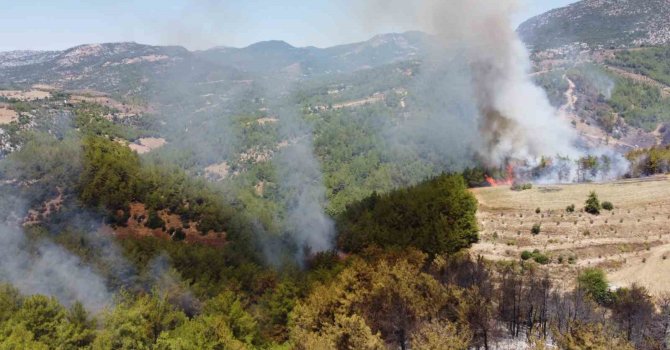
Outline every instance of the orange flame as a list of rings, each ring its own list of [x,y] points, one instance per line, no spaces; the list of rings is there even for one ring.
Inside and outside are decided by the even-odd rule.
[[[514,174],[514,168],[511,164],[506,167],[507,173],[506,178],[499,180],[494,179],[494,178],[487,175],[485,176],[486,182],[490,184],[491,187],[495,187],[508,185],[513,185],[515,177]]]

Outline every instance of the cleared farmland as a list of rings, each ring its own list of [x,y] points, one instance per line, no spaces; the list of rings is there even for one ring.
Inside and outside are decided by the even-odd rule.
[[[519,260],[522,252],[538,250],[550,258],[550,263],[544,266],[556,280],[567,288],[571,286],[578,271],[586,267],[599,267],[605,270],[613,286],[623,286],[637,283],[645,286],[657,294],[670,289],[670,179],[666,176],[628,180],[606,183],[537,186],[530,190],[516,192],[505,186],[472,190],[480,203],[478,217],[481,230],[481,242],[473,248],[474,252],[493,260]],[[590,191],[595,191],[601,201],[610,201],[615,205],[612,211],[602,210],[600,215],[591,215],[582,211]],[[532,227],[540,226],[540,234],[532,234]],[[575,212],[567,212],[566,207],[575,204]]]

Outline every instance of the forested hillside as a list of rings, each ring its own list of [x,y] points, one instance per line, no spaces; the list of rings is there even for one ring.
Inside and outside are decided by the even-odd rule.
[[[378,35],[367,41],[326,48],[296,47],[282,41],[265,41],[241,48],[218,47],[194,52],[178,46],[156,46],[133,43],[86,44],[60,51],[18,51],[0,54],[0,302],[0,349],[533,349],[666,349],[670,318],[670,297],[628,276],[667,281],[648,271],[665,271],[668,250],[664,190],[670,168],[670,2],[666,0],[585,0],[526,21],[517,31],[530,50],[531,62],[516,56],[521,45],[510,28],[511,46],[489,50],[503,35],[481,47],[463,39],[450,47],[453,34],[488,41],[500,14],[485,22],[486,34],[464,33],[457,18],[439,19],[449,30],[441,36],[415,32]],[[574,136],[573,154],[534,154],[536,147],[554,152],[552,141]],[[620,196],[646,196],[627,206],[592,192],[598,186]],[[501,3],[474,1],[484,13]],[[566,134],[546,126],[558,120]]]

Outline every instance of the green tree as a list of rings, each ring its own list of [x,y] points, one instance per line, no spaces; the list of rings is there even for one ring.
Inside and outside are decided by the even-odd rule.
[[[175,328],[183,324],[186,318],[182,312],[175,309],[165,298],[149,295],[142,295],[135,297],[124,291],[119,297],[116,307],[106,313],[103,319],[104,328],[98,335],[92,347],[99,350],[110,349],[120,350],[141,349],[151,349],[161,333]]]
[[[597,195],[595,192],[591,192],[589,195],[588,199],[586,201],[584,210],[588,213],[594,215],[598,215],[600,214],[601,206]]]
[[[601,305],[607,305],[611,303],[612,299],[612,295],[609,289],[609,285],[604,272],[602,270],[595,268],[587,268],[580,273],[578,277],[578,288],[582,290],[594,301]]]
[[[362,252],[366,247],[373,246],[404,248],[415,247],[432,256],[444,253],[454,253],[478,241],[478,229],[475,215],[477,208],[477,201],[467,189],[463,178],[458,175],[443,175],[434,179],[406,189],[397,190],[385,195],[374,194],[358,203],[351,205],[338,221],[340,232],[338,243],[343,250],[351,252]]]
[[[200,316],[186,322],[174,329],[162,332],[156,342],[155,349],[160,350],[220,350],[218,349],[243,350],[248,349],[247,345],[242,341],[236,339],[228,323],[226,322],[225,317],[213,315],[207,316]]]
[[[240,299],[232,291],[227,291],[220,294],[207,302],[204,307],[203,311],[205,315],[214,315],[223,319],[232,331],[234,337],[248,344],[252,343],[256,340],[258,333],[256,320],[250,314],[246,312]]]

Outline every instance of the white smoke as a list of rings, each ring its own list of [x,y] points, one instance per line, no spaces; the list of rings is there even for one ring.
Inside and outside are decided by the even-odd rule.
[[[325,214],[324,209],[326,202],[326,198],[320,166],[313,154],[311,140],[303,139],[289,146],[280,153],[276,163],[279,171],[282,187],[289,195],[286,206],[287,214],[287,229],[292,235],[295,242],[300,249],[307,248],[313,253],[325,251],[332,247],[335,231],[333,220]]]
[[[66,305],[70,305],[76,301],[80,302],[89,310],[96,312],[101,310],[109,304],[112,299],[103,279],[77,257],[68,252],[60,246],[46,242],[39,242],[34,245],[29,244],[20,228],[3,223],[0,227],[3,242],[0,246],[0,280],[10,283],[22,293],[27,294],[40,294],[53,296]]]
[[[466,127],[474,120],[477,127],[477,132],[462,137],[460,142],[466,142],[489,166],[500,166],[510,159],[537,159],[543,156],[566,156],[577,159],[582,154],[575,145],[577,136],[566,121],[562,120],[549,102],[544,91],[533,83],[529,75],[530,63],[527,51],[511,25],[516,4],[514,0],[437,0],[397,1],[368,2],[368,10],[374,9],[374,13],[387,21],[397,19],[398,23],[411,23],[419,29],[433,34],[437,46],[429,59],[436,68],[426,70],[423,75],[440,73],[459,84],[459,97],[465,97],[466,101],[459,100],[458,105],[450,104],[438,111],[433,111],[449,121],[446,126],[457,129]],[[468,115],[453,116],[464,113]]]

